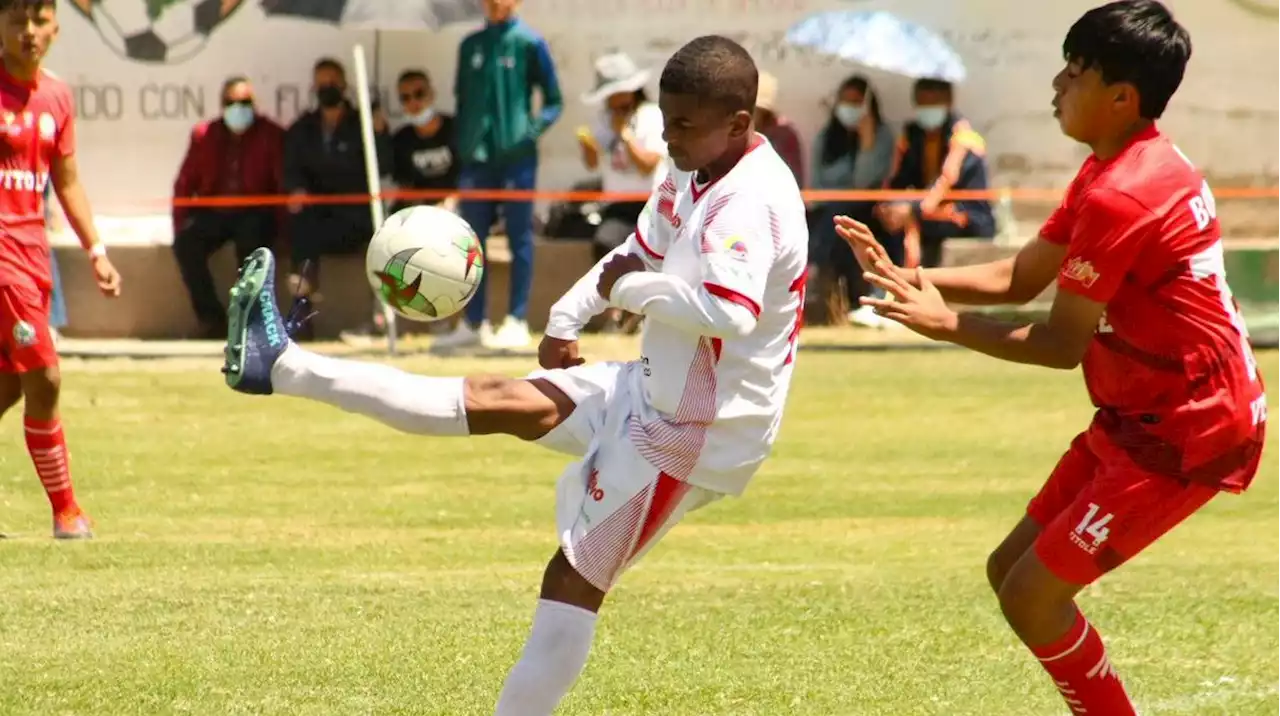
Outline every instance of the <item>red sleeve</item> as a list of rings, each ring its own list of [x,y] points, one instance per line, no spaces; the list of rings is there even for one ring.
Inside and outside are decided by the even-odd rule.
[[[1155,222],[1153,213],[1128,195],[1109,189],[1098,189],[1083,195],[1075,208],[1067,254],[1058,278],[1059,288],[1101,303],[1109,302],[1123,282],[1145,244]]]
[[[65,94],[64,114],[55,141],[55,152],[57,157],[68,157],[74,155],[76,145],[74,100],[68,88]]]
[[[1072,214],[1067,204],[1068,199],[1064,198],[1063,202],[1057,207],[1041,227],[1039,234],[1041,238],[1051,243],[1059,245],[1066,245],[1070,243],[1072,226]]]

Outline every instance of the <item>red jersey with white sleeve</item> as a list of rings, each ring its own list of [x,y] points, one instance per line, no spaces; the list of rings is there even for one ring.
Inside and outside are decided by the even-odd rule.
[[[1255,473],[1264,438],[1266,399],[1247,331],[1226,280],[1223,247],[1214,200],[1208,184],[1185,156],[1153,126],[1139,135],[1117,156],[1105,162],[1091,156],[1084,164],[1059,207],[1041,230],[1042,239],[1068,247],[1057,282],[1058,288],[1106,304],[1106,311],[1082,362],[1091,401],[1100,409],[1095,425],[1141,469],[1230,491],[1243,491]]]
[[[44,192],[50,180],[51,165],[55,159],[72,155],[75,150],[74,114],[72,93],[66,84],[47,71],[41,70],[34,81],[26,82],[13,77],[0,66],[0,286],[24,284],[47,292],[52,284],[45,216]]]
[[[653,195],[632,237],[614,252],[642,256],[648,270],[625,275],[616,282],[610,298],[614,306],[646,316],[641,343],[641,397],[629,421],[629,438],[648,462],[673,477],[724,494],[739,495],[769,453],[777,434],[793,371],[796,341],[801,323],[808,237],[804,203],[792,172],[763,137],[757,136],[750,150],[725,176],[706,185],[697,185],[695,174],[670,167],[665,181]],[[575,338],[583,323],[606,306],[594,290],[598,266],[553,308],[547,334],[557,338]]]

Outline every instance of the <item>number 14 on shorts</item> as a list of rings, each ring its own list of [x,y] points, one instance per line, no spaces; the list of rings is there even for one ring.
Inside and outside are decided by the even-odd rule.
[[[1107,526],[1115,516],[1111,513],[1099,514],[1101,509],[1097,503],[1090,503],[1088,509],[1071,536],[1073,542],[1090,554],[1094,554],[1107,539],[1110,531]]]

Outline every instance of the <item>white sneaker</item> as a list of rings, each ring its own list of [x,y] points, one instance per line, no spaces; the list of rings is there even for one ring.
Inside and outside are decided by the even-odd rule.
[[[492,332],[491,326],[487,321],[483,322],[478,330],[471,327],[465,320],[461,320],[452,332],[435,339],[431,346],[431,351],[446,351],[479,346]]]
[[[485,347],[496,349],[517,349],[524,348],[530,345],[532,341],[526,321],[508,316],[500,327],[490,339],[483,341]]]
[[[867,328],[872,328],[876,329],[883,328],[886,320],[877,314],[871,306],[862,306],[848,314],[848,320],[855,325]]]

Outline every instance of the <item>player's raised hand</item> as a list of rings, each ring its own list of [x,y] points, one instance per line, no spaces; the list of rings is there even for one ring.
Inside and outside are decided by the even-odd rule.
[[[121,291],[121,278],[119,273],[107,256],[102,255],[93,257],[92,266],[98,288],[105,296],[113,298],[118,297]]]
[[[629,254],[621,254],[615,256],[604,265],[597,284],[597,290],[602,297],[609,301],[611,292],[618,279],[627,274],[645,270],[644,262],[640,257]]]
[[[877,262],[872,271],[865,272],[864,277],[868,282],[885,290],[892,298],[877,298],[865,296],[860,299],[860,304],[872,306],[877,314],[895,321],[926,337],[941,338],[955,330],[958,316],[946,303],[938,289],[929,281],[923,269],[916,268],[914,278],[918,288],[883,262]]]
[[[545,335],[539,345],[538,354],[539,365],[545,369],[551,370],[568,368],[584,364],[586,360],[580,357],[578,341],[561,339]]]
[[[836,234],[848,243],[860,266],[863,271],[873,271],[876,262],[883,262],[892,267],[892,262],[884,248],[874,236],[871,230],[864,224],[850,217],[841,215],[834,218]]]

